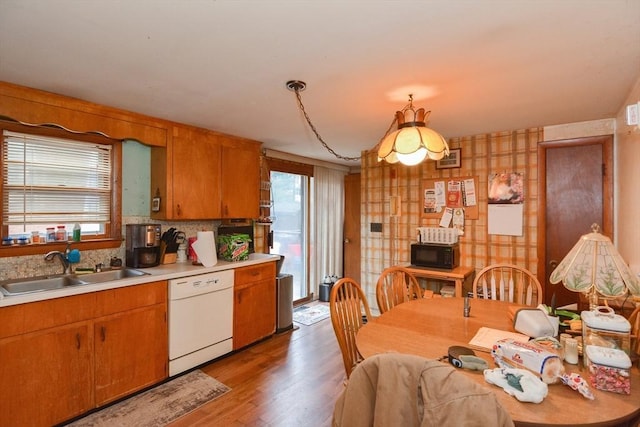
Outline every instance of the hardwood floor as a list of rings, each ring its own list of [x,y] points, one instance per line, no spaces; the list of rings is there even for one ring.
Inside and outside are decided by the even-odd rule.
[[[329,318],[310,326],[296,324],[297,329],[275,336],[232,355],[205,366],[202,370],[233,389],[228,393],[173,423],[170,427],[203,426],[269,426],[285,427],[292,426],[330,426],[335,402],[343,387],[345,373],[339,348]]]

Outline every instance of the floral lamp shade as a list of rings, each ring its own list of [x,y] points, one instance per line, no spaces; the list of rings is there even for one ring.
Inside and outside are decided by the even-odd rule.
[[[593,296],[597,293],[605,297],[615,297],[622,296],[629,292],[636,297],[640,297],[640,282],[624,261],[609,238],[601,234],[597,224],[593,224],[591,233],[583,235],[552,273],[549,280],[553,285],[561,281],[565,287],[571,291],[587,293]]]

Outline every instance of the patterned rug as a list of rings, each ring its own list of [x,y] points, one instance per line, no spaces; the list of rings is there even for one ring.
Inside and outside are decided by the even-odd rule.
[[[199,370],[195,370],[161,385],[71,423],[67,426],[80,427],[100,426],[139,427],[146,426],[151,427],[164,426],[184,415],[213,400],[231,390],[230,388]]]
[[[308,326],[330,317],[330,311],[328,305],[324,304],[317,304],[315,305],[304,305],[296,308],[293,313],[293,320],[298,323]]]

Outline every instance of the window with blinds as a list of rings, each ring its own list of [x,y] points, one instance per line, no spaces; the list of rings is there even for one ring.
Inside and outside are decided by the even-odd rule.
[[[21,133],[4,130],[2,145],[2,172],[3,176],[2,201],[2,216],[3,226],[10,235],[25,233],[37,230],[43,232],[48,227],[64,224],[70,232],[70,227],[77,223],[81,225],[83,235],[105,236],[111,220],[112,150],[111,145]]]

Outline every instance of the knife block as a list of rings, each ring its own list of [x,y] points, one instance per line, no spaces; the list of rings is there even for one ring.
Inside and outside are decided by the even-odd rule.
[[[162,259],[162,264],[171,264],[176,263],[177,257],[177,253],[165,253]]]

